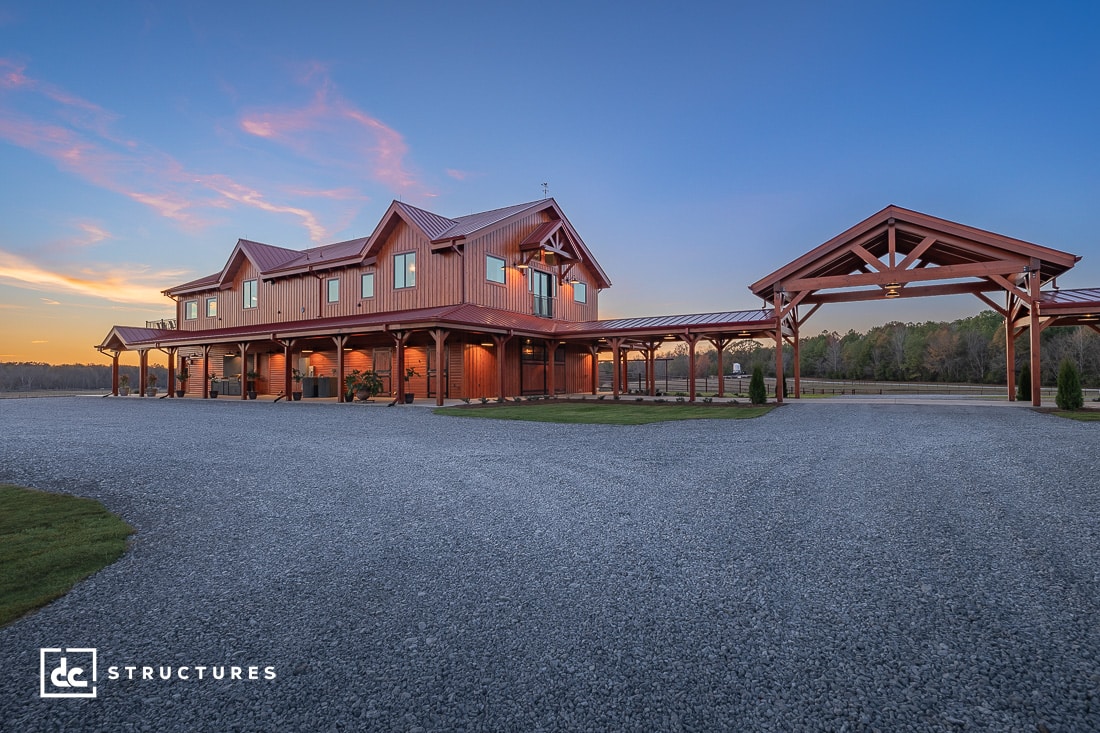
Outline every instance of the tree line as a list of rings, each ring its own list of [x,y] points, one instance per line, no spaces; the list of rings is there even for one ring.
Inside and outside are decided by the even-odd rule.
[[[983,311],[977,315],[949,322],[902,323],[896,321],[872,328],[864,333],[851,330],[842,335],[834,331],[800,337],[800,368],[803,377],[871,381],[931,382],[989,384],[1005,384],[1007,371],[1003,318],[993,311]],[[1100,388],[1100,334],[1086,327],[1051,327],[1041,333],[1041,380],[1044,385],[1055,386],[1060,363],[1066,359],[1072,361],[1080,371],[1082,387]],[[747,374],[759,365],[770,378],[775,376],[774,347],[746,338],[725,349],[723,357],[725,373],[731,373],[734,363],[740,363]],[[665,362],[670,378],[686,378],[688,371],[687,345],[678,344]],[[717,376],[717,351],[696,349],[696,377]],[[1030,343],[1026,336],[1017,339],[1015,346],[1015,373],[1030,359]],[[789,377],[793,374],[793,348],[784,346],[784,374]],[[643,368],[640,363],[631,364],[631,374]]]
[[[100,390],[109,391],[111,387],[111,365],[75,364],[54,365],[37,362],[0,362],[0,391],[10,392],[46,390]],[[156,375],[158,387],[162,390],[167,388],[167,369],[163,365],[155,364],[149,367],[150,374]],[[120,365],[120,376],[129,375],[131,387],[135,389],[139,386],[139,370],[137,366]]]

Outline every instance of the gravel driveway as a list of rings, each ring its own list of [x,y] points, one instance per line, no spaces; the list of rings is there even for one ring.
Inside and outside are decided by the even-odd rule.
[[[0,631],[0,729],[15,731],[491,730],[1100,731],[1100,427],[1027,411],[976,406],[800,403],[755,420],[682,422],[633,427],[543,424],[441,417],[422,409],[229,401],[58,398],[0,401],[0,481],[96,497],[138,529],[128,555],[48,607]],[[97,699],[38,699],[40,647],[98,649]]]

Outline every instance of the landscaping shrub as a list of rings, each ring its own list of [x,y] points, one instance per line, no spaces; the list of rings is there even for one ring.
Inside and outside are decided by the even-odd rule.
[[[1079,372],[1073,361],[1067,358],[1063,360],[1060,367],[1057,382],[1056,404],[1060,409],[1067,410],[1082,409],[1084,401]]]
[[[767,400],[767,393],[762,368],[758,366],[755,367],[750,381],[749,392],[750,402],[755,405],[765,404]]]

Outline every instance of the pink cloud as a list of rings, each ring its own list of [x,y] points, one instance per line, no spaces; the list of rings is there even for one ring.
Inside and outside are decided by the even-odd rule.
[[[97,186],[116,192],[150,208],[158,214],[188,227],[197,228],[207,223],[202,211],[240,205],[276,214],[297,217],[314,241],[322,242],[329,232],[315,213],[302,207],[272,201],[270,196],[223,173],[203,174],[190,171],[169,155],[147,145],[119,138],[109,130],[117,116],[90,102],[54,86],[29,78],[23,67],[8,59],[0,59],[0,91],[11,93],[32,93],[52,101],[56,107],[51,118],[21,116],[8,105],[0,107],[0,137],[52,160],[61,168]]]
[[[99,298],[117,303],[145,304],[163,307],[164,297],[161,293],[165,282],[170,282],[186,274],[175,270],[153,271],[137,269],[130,266],[87,268],[74,273],[64,270],[44,267],[17,255],[0,250],[0,281],[26,289],[51,292],[63,292]]]
[[[415,195],[426,195],[425,187],[405,163],[408,147],[400,133],[357,107],[338,93],[322,65],[312,64],[302,75],[303,82],[315,86],[314,95],[307,105],[295,108],[252,112],[240,120],[240,128],[248,134],[285,145],[309,160],[327,166],[335,165],[357,171],[369,170],[372,178],[398,192]]]

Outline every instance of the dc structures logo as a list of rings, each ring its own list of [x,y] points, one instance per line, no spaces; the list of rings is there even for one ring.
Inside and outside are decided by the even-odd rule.
[[[40,698],[95,698],[97,694],[97,648],[40,648]]]

